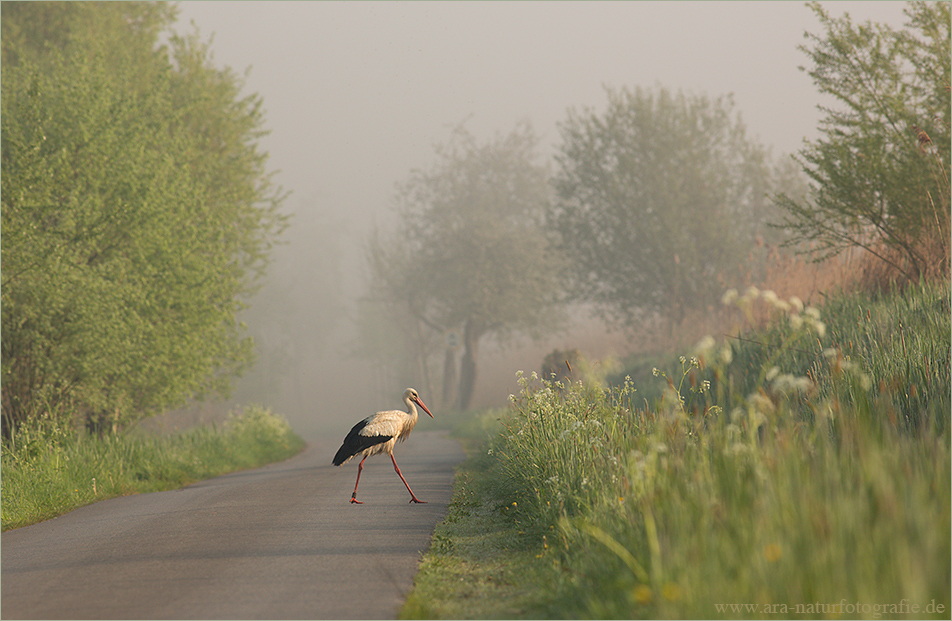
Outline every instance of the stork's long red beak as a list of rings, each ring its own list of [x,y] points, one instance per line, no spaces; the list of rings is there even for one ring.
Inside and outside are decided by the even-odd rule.
[[[413,400],[428,414],[432,417],[430,418],[434,417],[427,407],[422,401],[421,399],[417,398]]]

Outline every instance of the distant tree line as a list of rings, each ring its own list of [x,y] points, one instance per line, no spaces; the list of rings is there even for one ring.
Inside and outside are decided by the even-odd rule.
[[[160,46],[160,34],[175,22],[175,6],[157,2],[3,2],[2,9],[2,116],[2,194],[2,419],[4,435],[28,418],[46,412],[74,416],[93,430],[119,429],[142,417],[178,405],[198,394],[227,391],[231,377],[252,362],[253,346],[236,316],[263,273],[271,247],[285,223],[277,211],[284,195],[272,182],[257,142],[264,132],[261,97],[240,95],[242,83],[231,71],[216,69],[198,36],[172,36]]]
[[[908,26],[899,32],[879,24],[853,25],[848,15],[835,20],[817,4],[811,4],[825,31],[801,48],[815,64],[809,72],[820,92],[835,96],[840,107],[822,107],[821,139],[807,144],[794,160],[774,161],[763,147],[749,138],[730,97],[713,98],[660,88],[608,89],[606,110],[570,110],[561,125],[554,174],[537,158],[537,138],[527,123],[483,145],[461,127],[438,150],[432,171],[414,171],[396,194],[397,231],[384,237],[376,230],[368,245],[372,284],[362,319],[366,337],[381,336],[381,322],[395,327],[386,337],[399,346],[387,360],[405,359],[405,381],[429,384],[428,359],[444,354],[444,405],[467,409],[473,393],[479,339],[490,334],[503,340],[515,330],[538,330],[558,322],[560,305],[567,301],[593,302],[607,320],[629,328],[650,317],[667,317],[675,326],[688,311],[708,308],[743,275],[763,266],[753,250],[764,243],[792,245],[802,250],[812,244],[829,253],[860,245],[891,265],[902,278],[949,274],[950,82],[949,3],[914,2],[907,5]],[[448,336],[457,334],[463,351],[456,394],[455,344]]]

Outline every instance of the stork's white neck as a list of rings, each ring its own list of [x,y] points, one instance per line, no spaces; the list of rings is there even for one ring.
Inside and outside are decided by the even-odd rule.
[[[405,398],[405,403],[408,409],[408,413],[411,419],[415,422],[418,417],[418,412],[415,404],[409,396]]]

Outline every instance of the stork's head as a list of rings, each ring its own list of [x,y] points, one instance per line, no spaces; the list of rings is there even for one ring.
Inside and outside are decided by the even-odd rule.
[[[404,395],[404,400],[408,402],[412,402],[418,405],[432,418],[433,416],[427,407],[422,401],[419,396],[416,390],[412,388],[406,388]]]

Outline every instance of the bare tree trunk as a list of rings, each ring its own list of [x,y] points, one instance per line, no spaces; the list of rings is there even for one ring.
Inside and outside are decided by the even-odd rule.
[[[447,348],[445,354],[443,374],[442,407],[446,408],[451,406],[455,399],[457,374],[456,376],[456,355],[453,349]]]
[[[461,362],[459,388],[459,410],[464,411],[468,408],[471,401],[475,385],[477,372],[476,361],[479,340],[481,332],[470,318],[465,324],[463,337],[464,351]]]
[[[416,369],[414,370],[423,383],[423,394],[434,394],[433,390],[427,362],[427,353],[423,331],[423,327],[420,321],[414,321],[416,333],[416,341],[417,345],[415,349],[415,361]]]

